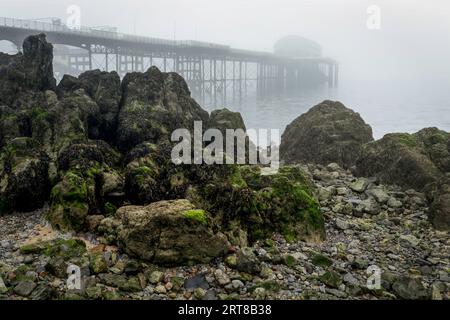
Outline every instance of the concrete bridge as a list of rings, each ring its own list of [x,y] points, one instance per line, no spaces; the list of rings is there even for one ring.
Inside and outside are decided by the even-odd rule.
[[[282,95],[290,91],[299,91],[305,84],[301,74],[312,67],[317,68],[331,88],[338,85],[338,65],[333,59],[320,57],[314,58],[293,58],[276,55],[272,53],[237,49],[224,45],[190,40],[186,41],[171,40],[124,34],[109,30],[82,27],[78,29],[71,29],[54,19],[52,23],[0,17],[0,40],[12,41],[19,49],[25,37],[31,34],[45,33],[49,42],[58,46],[55,52],[55,60],[64,62],[73,70],[79,73],[87,70],[98,69],[109,71],[115,70],[122,76],[131,71],[146,71],[150,66],[155,65],[165,72],[177,72],[185,78],[194,97],[205,105],[225,105],[231,101],[241,101],[252,91],[259,98],[275,95]]]

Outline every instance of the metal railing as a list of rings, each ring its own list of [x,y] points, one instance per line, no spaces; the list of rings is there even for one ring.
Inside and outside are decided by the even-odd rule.
[[[84,27],[76,28],[70,28],[63,24],[55,24],[46,22],[0,17],[0,26],[46,32],[50,32],[70,34],[76,34],[88,36],[94,36],[109,39],[143,43],[144,44],[150,44],[172,46],[179,46],[178,41],[157,38],[133,35],[126,34],[102,30],[97,30],[93,28]]]
[[[32,20],[28,20],[12,18],[0,17],[0,27],[7,27],[31,30],[43,32],[50,32],[66,34],[74,34],[83,35],[89,37],[100,37],[106,39],[118,40],[122,41],[135,42],[142,44],[157,45],[180,48],[200,48],[216,50],[230,54],[234,54],[243,55],[255,58],[274,58],[288,60],[306,60],[303,58],[293,59],[274,55],[273,53],[238,49],[231,48],[230,46],[213,43],[191,40],[170,40],[158,38],[134,35],[115,32],[86,27],[75,28],[71,28],[61,23],[51,23]],[[317,58],[326,62],[327,58]]]

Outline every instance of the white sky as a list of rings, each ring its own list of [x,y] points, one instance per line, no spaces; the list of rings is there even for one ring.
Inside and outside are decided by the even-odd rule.
[[[65,19],[67,6],[74,4],[80,5],[82,24],[89,26],[109,25],[118,27],[121,32],[173,39],[193,39],[227,44],[239,48],[271,51],[274,41],[287,34],[298,34],[315,40],[322,44],[326,55],[332,56],[342,63],[344,75],[360,78],[369,77],[378,81],[414,79],[425,86],[431,80],[450,85],[450,0],[243,0],[68,0],[0,0],[0,16],[23,18],[60,17]],[[366,23],[368,17],[366,10],[369,5],[378,5],[381,10],[381,30],[367,30]]]

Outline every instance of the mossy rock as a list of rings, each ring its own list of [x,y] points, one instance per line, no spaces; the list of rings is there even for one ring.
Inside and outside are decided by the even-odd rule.
[[[317,253],[313,255],[312,259],[312,263],[317,266],[324,267],[328,267],[332,265],[333,263],[333,261],[328,257],[324,255]]]
[[[337,289],[341,285],[343,281],[341,276],[337,273],[333,271],[328,271],[319,277],[322,282],[329,287]]]
[[[82,174],[76,171],[69,171],[64,176],[62,180],[53,188],[51,194],[51,206],[50,210],[46,215],[51,224],[56,228],[60,230],[67,231],[75,230],[76,231],[83,231],[86,225],[86,218],[90,212],[90,208],[95,207],[95,180],[88,177],[83,177]]]
[[[195,221],[203,224],[207,224],[208,222],[208,218],[207,214],[204,210],[200,209],[196,209],[192,210],[188,210],[184,212],[183,213],[183,214],[187,219]]]

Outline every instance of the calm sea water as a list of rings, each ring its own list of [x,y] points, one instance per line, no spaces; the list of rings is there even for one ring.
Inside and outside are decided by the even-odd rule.
[[[295,96],[280,98],[273,98],[260,101],[250,98],[241,104],[229,102],[227,107],[232,110],[241,112],[247,127],[252,129],[265,128],[269,129],[276,128],[282,133],[287,125],[297,117],[322,101],[327,99],[340,101],[346,106],[359,113],[362,117],[372,128],[375,139],[379,139],[387,133],[400,132],[414,133],[425,127],[437,127],[443,130],[450,131],[450,90],[442,90],[438,93],[432,88],[418,90],[411,87],[395,88],[395,86],[372,86],[368,87],[349,82],[341,84],[338,88],[330,88],[326,87],[298,92]]]

